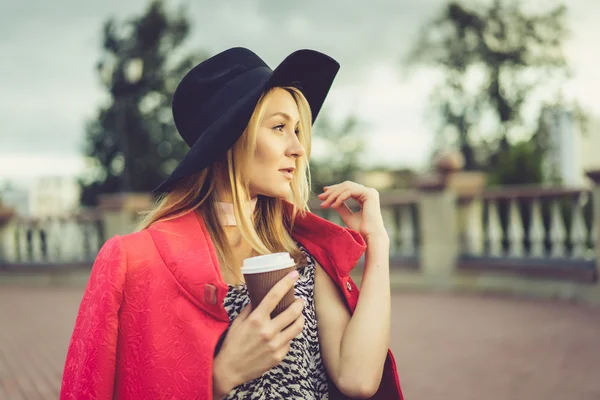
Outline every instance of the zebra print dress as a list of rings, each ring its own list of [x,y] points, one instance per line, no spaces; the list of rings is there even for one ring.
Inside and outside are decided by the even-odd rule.
[[[295,284],[295,297],[301,297],[305,302],[303,313],[305,320],[304,329],[300,335],[292,340],[289,353],[280,364],[268,371],[258,378],[238,386],[227,395],[226,400],[259,400],[276,399],[319,400],[328,399],[328,391],[327,374],[321,360],[320,349],[317,332],[317,323],[314,300],[314,287],[315,265],[313,258],[300,244],[299,247],[307,257],[308,265],[299,269],[300,275]],[[229,289],[224,301],[224,305],[231,323],[239,313],[250,301],[246,285],[229,285]]]

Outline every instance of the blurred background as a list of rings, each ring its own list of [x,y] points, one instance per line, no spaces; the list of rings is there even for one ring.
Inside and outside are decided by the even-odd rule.
[[[0,2],[0,291],[0,399],[57,398],[66,347],[91,264],[106,238],[133,231],[139,213],[153,201],[150,193],[175,167],[187,149],[173,126],[170,104],[175,85],[193,65],[231,46],[250,47],[273,68],[295,49],[309,48],[325,52],[339,61],[342,66],[313,132],[312,177],[315,194],[325,185],[350,179],[378,189],[390,239],[394,313],[392,343],[407,398],[412,399],[541,399],[551,396],[572,399],[600,399],[600,285],[598,281],[600,210],[600,76],[598,47],[600,4],[597,0],[497,0],[323,1],[285,2],[270,0],[223,1],[129,0],[85,3],[71,0]],[[336,212],[321,211],[314,200],[310,206],[319,215],[341,224]],[[354,279],[361,280],[362,266],[357,266]]]

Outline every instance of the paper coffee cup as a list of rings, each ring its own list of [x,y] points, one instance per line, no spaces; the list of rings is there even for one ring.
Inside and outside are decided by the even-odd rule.
[[[253,308],[255,309],[265,296],[275,284],[295,269],[295,262],[288,252],[282,252],[248,258],[244,260],[241,270],[244,276]],[[275,317],[295,301],[294,288],[292,287],[285,295],[271,313],[271,318]]]

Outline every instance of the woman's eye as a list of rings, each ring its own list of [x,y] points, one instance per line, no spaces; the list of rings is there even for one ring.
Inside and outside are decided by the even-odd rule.
[[[276,130],[282,131],[285,126],[285,124],[280,124],[276,126],[273,128]]]

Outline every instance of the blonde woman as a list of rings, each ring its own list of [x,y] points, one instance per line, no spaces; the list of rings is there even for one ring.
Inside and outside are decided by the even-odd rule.
[[[163,194],[136,233],[110,238],[99,252],[82,301],[66,359],[60,399],[344,399],[348,398],[403,399],[394,359],[388,348],[390,325],[389,240],[383,224],[377,191],[350,181],[332,185],[319,195],[323,206],[335,209],[347,225],[345,229],[308,212],[310,177],[308,166],[311,146],[311,129],[340,65],[327,55],[307,49],[292,53],[273,71],[256,54],[245,48],[231,48],[197,65],[182,79],[173,97],[174,122],[190,149],[175,171],[158,189]],[[291,253],[298,268],[275,285],[260,304],[251,304],[240,268],[244,258],[283,251]],[[270,314],[284,294],[293,287],[297,300],[272,320]],[[348,274],[365,253],[365,270],[360,293]],[[353,214],[344,202],[352,197],[362,208]]]

